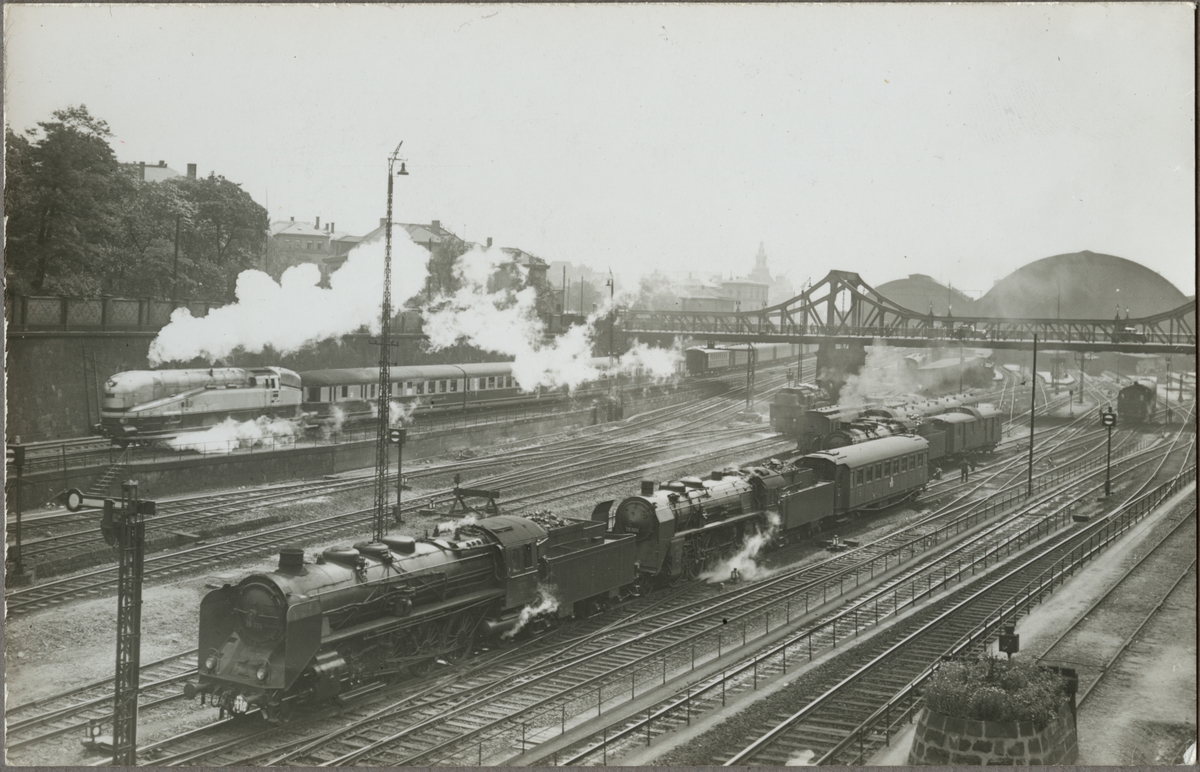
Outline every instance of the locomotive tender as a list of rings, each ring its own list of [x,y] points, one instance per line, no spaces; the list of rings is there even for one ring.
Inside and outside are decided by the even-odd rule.
[[[1117,411],[1122,421],[1134,423],[1142,423],[1153,421],[1155,412],[1157,395],[1157,381],[1149,378],[1141,378],[1119,390],[1117,401]]]
[[[813,532],[825,519],[859,510],[880,508],[919,494],[928,481],[928,441],[905,435],[803,456],[768,459],[744,468],[713,472],[707,480],[691,477],[664,483],[645,482],[639,495],[598,504],[587,521],[545,516],[495,516],[458,524],[452,532],[421,539],[390,535],[381,542],[326,549],[309,563],[300,549],[281,549],[278,567],[209,592],[201,602],[196,679],[185,686],[185,693],[238,715],[257,706],[268,719],[282,718],[291,703],[332,697],[380,679],[422,672],[435,660],[452,661],[468,653],[478,638],[502,636],[539,615],[561,618],[588,615],[626,594],[650,591],[655,585],[697,578],[712,562],[733,554],[750,534],[764,533],[779,541]]]

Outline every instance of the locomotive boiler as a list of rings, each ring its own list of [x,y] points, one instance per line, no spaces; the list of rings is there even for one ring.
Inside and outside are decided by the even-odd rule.
[[[282,550],[276,570],[253,574],[207,594],[201,602],[196,680],[185,685],[186,695],[210,700],[225,712],[240,714],[258,707],[267,718],[279,718],[293,700],[316,700],[331,697],[364,683],[405,673],[421,673],[437,659],[452,661],[468,653],[477,636],[497,636],[516,627],[523,609],[534,608],[556,617],[585,612],[616,597],[619,588],[634,584],[633,538],[605,533],[602,524],[561,518],[498,516],[461,524],[451,533],[423,539],[400,536],[324,550],[309,563],[299,549]]]

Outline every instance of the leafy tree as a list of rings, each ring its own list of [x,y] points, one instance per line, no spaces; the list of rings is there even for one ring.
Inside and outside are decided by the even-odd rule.
[[[191,270],[186,282],[190,287],[211,297],[233,297],[237,277],[243,269],[258,268],[266,251],[268,220],[267,211],[255,202],[239,185],[219,175],[211,174],[207,178],[170,180],[196,209],[185,241]]]
[[[179,178],[158,182],[139,181],[118,163],[109,144],[111,133],[107,123],[92,116],[84,105],[53,112],[53,119],[21,134],[6,129],[6,167],[5,208],[8,219],[5,252],[6,289],[11,292],[30,293],[141,295],[218,298],[232,297],[237,275],[244,269],[257,266],[266,249],[267,212],[235,183],[215,175],[199,180]],[[174,279],[176,222],[180,232],[177,287]]]
[[[430,300],[439,295],[449,295],[457,292],[461,285],[461,281],[456,274],[455,269],[459,260],[468,250],[468,243],[458,238],[450,238],[434,246],[428,262],[428,274],[425,286],[425,298]]]
[[[632,304],[633,308],[644,310],[663,311],[680,310],[679,298],[670,290],[670,283],[666,276],[656,272],[640,278],[637,298]]]
[[[119,166],[107,141],[111,134],[106,122],[92,117],[84,104],[53,112],[53,121],[41,122],[22,137],[6,130],[8,154],[5,199],[8,226],[5,250],[6,273],[13,288],[34,293],[55,292],[69,293],[92,292],[99,290],[104,261],[112,256],[103,247],[113,234],[119,202],[132,183],[118,171]]]

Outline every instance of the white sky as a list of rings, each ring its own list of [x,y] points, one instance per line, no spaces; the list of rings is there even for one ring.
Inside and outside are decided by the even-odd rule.
[[[66,105],[82,103],[110,124],[121,161],[165,161],[180,172],[190,162],[240,183],[276,219],[320,219],[355,234],[371,230],[386,211],[386,158],[400,139],[411,176],[396,181],[396,220],[441,223],[467,239],[523,248],[548,260],[567,260],[630,277],[649,269],[748,273],[761,240],[772,268],[798,284],[834,269],[855,270],[873,285],[918,272],[978,293],[1021,265],[1046,256],[1085,249],[1126,257],[1153,268],[1189,294],[1195,291],[1195,203],[1193,9],[1187,4],[820,6],[13,6],[5,6],[5,107],[7,124],[21,131]]]

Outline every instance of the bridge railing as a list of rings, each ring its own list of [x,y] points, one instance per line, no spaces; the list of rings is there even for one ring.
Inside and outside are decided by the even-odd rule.
[[[155,332],[166,325],[174,308],[186,306],[195,317],[205,316],[212,309],[223,304],[210,301],[173,301],[144,298],[91,298],[56,296],[31,296],[13,295],[8,297],[5,306],[5,316],[10,331],[90,331]]]

